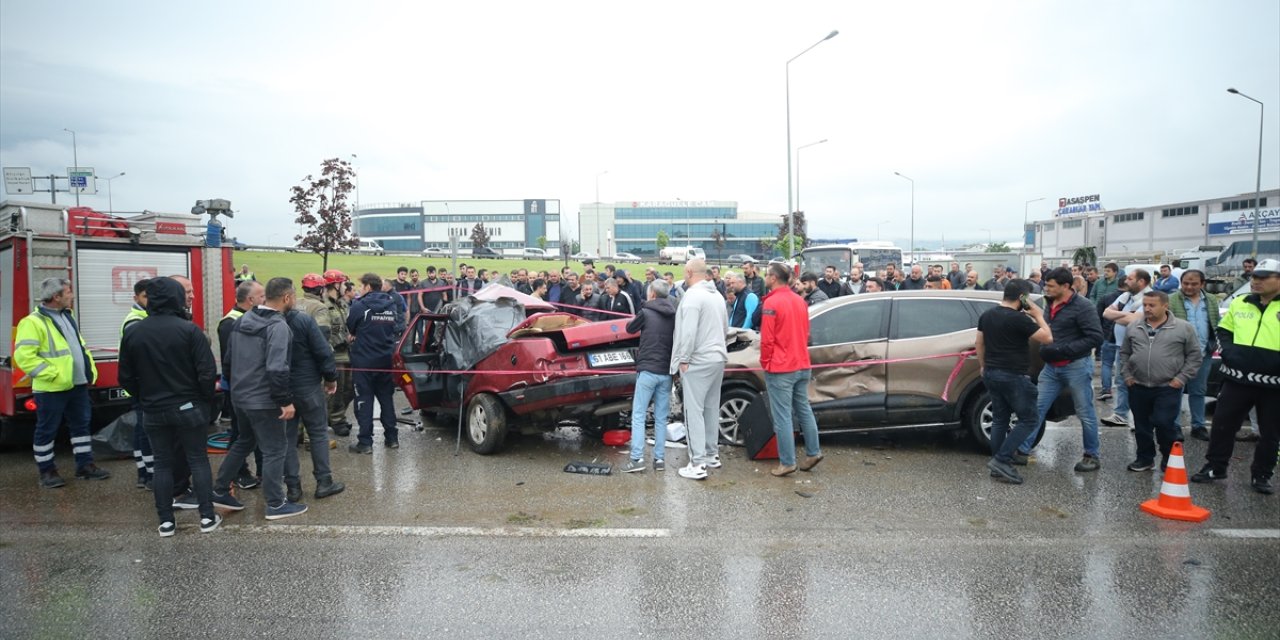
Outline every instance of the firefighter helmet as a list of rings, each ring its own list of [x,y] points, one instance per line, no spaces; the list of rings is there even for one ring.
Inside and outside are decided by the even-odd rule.
[[[323,277],[325,284],[339,284],[348,281],[348,277],[342,272],[336,269],[331,269],[324,272]]]
[[[323,288],[326,284],[326,278],[317,273],[310,273],[303,276],[302,281],[302,286],[304,289]]]

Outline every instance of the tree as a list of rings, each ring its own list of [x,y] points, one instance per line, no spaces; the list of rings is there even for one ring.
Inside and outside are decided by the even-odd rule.
[[[482,223],[478,223],[474,226],[470,237],[473,243],[473,247],[483,247],[488,245],[490,241],[490,235]]]
[[[656,237],[656,242],[657,250],[660,252],[669,245],[670,239],[665,230],[659,230]]]
[[[773,255],[780,255],[786,257],[794,257],[787,254],[790,248],[789,236],[784,236],[773,242],[765,249],[774,252],[770,255],[763,256],[764,259],[768,259]],[[802,236],[797,235],[794,245],[796,249],[797,255],[802,248],[806,246],[807,240]]]
[[[988,245],[985,252],[994,253],[1003,253],[1011,251],[1008,245],[1003,242],[996,242]]]
[[[581,249],[580,242],[577,240],[573,240],[570,244],[570,255],[580,253]]]
[[[1096,248],[1092,246],[1079,247],[1074,253],[1072,259],[1073,264],[1078,265],[1096,265],[1097,260],[1096,253]]]
[[[536,243],[540,249],[541,249],[545,252],[548,242],[546,236],[540,236],[536,239]]]
[[[303,184],[292,187],[289,202],[294,205],[296,214],[295,223],[304,228],[304,232],[294,237],[299,248],[312,251],[322,256],[322,270],[328,270],[329,254],[358,247],[358,239],[352,235],[352,215],[347,203],[347,196],[354,188],[352,180],[356,174],[349,162],[336,158],[323,160],[319,179],[315,179],[310,174],[303,179]]]
[[[807,246],[807,226],[804,211],[796,211],[794,217],[794,229],[796,237],[795,250],[797,254],[798,252]],[[783,242],[789,232],[788,225],[788,218],[784,215],[778,227],[776,238],[776,242],[770,245],[770,247],[778,246],[782,247],[778,253],[789,257],[789,248],[787,244]]]

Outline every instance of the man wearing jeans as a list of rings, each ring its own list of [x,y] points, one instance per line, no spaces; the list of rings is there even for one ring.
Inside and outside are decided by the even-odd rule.
[[[230,484],[237,476],[247,456],[256,446],[262,453],[261,479],[266,506],[266,519],[273,520],[299,515],[307,510],[306,505],[286,501],[284,482],[285,448],[295,444],[286,441],[286,422],[295,416],[293,391],[290,384],[292,336],[284,314],[294,307],[296,296],[291,279],[277,277],[267,282],[265,303],[244,314],[233,326],[228,352],[230,361],[224,364],[224,375],[229,377],[234,406],[241,429],[240,438],[229,448],[214,482],[213,503],[229,510],[242,510],[244,505],[229,493]]]
[[[1020,444],[1013,464],[1025,464],[1049,410],[1064,388],[1070,391],[1077,416],[1082,423],[1083,456],[1073,469],[1078,472],[1097,471],[1100,467],[1098,424],[1093,404],[1092,373],[1092,351],[1102,344],[1101,325],[1094,306],[1072,289],[1074,275],[1065,266],[1049,271],[1045,281],[1045,295],[1050,305],[1048,322],[1054,341],[1040,347],[1041,357],[1045,364],[1039,375],[1037,409],[1037,428]]]
[[[674,336],[676,309],[669,297],[670,285],[664,281],[652,280],[647,287],[648,298],[626,328],[629,333],[640,333],[640,340],[636,364],[637,376],[631,414],[631,442],[630,461],[622,468],[623,473],[641,472],[645,469],[644,456],[646,416],[651,399],[653,403],[655,437],[653,463],[655,472],[665,470],[664,458],[671,385],[669,370]]]
[[[687,289],[677,310],[669,374],[680,374],[684,415],[688,430],[688,464],[677,472],[684,478],[700,480],[707,478],[707,469],[721,467],[718,453],[720,393],[727,359],[726,336],[728,329],[726,306],[710,277],[711,272],[702,258],[693,258],[685,265],[685,282]]]
[[[797,470],[793,418],[799,423],[804,440],[806,457],[797,468],[810,472],[822,459],[816,422],[808,397],[811,364],[808,351],[810,325],[807,303],[790,288],[791,271],[783,264],[771,263],[764,279],[768,292],[763,299],[760,338],[760,361],[765,374],[767,392],[777,445],[779,465],[770,472],[775,477],[788,476]]]
[[[1186,321],[1194,328],[1204,357],[1201,365],[1194,378],[1185,387],[1191,419],[1191,436],[1196,439],[1206,441],[1210,439],[1209,430],[1207,426],[1205,402],[1208,380],[1212,367],[1208,359],[1216,342],[1215,334],[1219,323],[1219,298],[1203,290],[1205,278],[1203,271],[1192,269],[1184,272],[1180,279],[1180,290],[1169,296],[1169,312],[1178,319]]]
[[[184,317],[184,287],[170,277],[152,278],[147,285],[147,316],[130,327],[122,338],[119,357],[119,382],[138,402],[144,416],[143,428],[153,445],[155,470],[152,484],[161,538],[176,534],[173,493],[173,463],[176,455],[183,455],[189,468],[201,518],[200,530],[205,533],[215,530],[222,519],[213,511],[211,471],[206,451],[206,428],[212,415],[216,366],[208,339],[198,327]]]
[[[1027,299],[1033,288],[1029,281],[1017,279],[1006,284],[1001,304],[983,313],[978,322],[976,342],[976,353],[985,386],[992,403],[993,421],[990,437],[992,456],[987,465],[993,477],[1011,484],[1021,484],[1023,479],[1012,466],[1017,445],[1027,439],[1037,426],[1037,390],[1030,380],[1029,340],[1044,345],[1052,342],[1053,336],[1040,307]],[[1010,417],[1016,413],[1018,417],[1018,426],[1010,432]]]
[[[1134,417],[1137,457],[1127,468],[1134,473],[1154,469],[1155,448],[1152,441],[1153,431],[1162,455],[1161,470],[1166,467],[1172,443],[1182,440],[1178,422],[1183,390],[1195,376],[1203,361],[1203,350],[1195,331],[1189,323],[1172,316],[1169,312],[1169,296],[1162,291],[1152,290],[1143,295],[1143,319],[1130,325],[1121,348],[1121,366]]]
[[[1143,269],[1135,269],[1125,277],[1123,288],[1126,292],[1118,297],[1115,303],[1103,312],[1103,318],[1115,323],[1114,330],[1116,345],[1122,345],[1129,324],[1140,321],[1142,317],[1142,299],[1145,292],[1150,290],[1151,275]],[[1123,427],[1128,426],[1129,403],[1127,385],[1124,384],[1117,355],[1113,384],[1115,390],[1113,415],[1101,418],[1101,423],[1108,426]]]

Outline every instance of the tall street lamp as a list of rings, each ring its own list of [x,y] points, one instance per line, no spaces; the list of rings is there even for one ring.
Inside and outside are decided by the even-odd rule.
[[[76,139],[76,132],[72,130],[64,128],[63,131],[70,133],[73,139],[73,164],[76,170],[79,170],[78,155],[78,149]],[[74,190],[75,200],[78,208],[80,205],[80,194],[79,190]],[[70,183],[70,176],[68,177],[69,185],[69,190],[73,189]],[[55,189],[54,185],[50,185],[51,190]]]
[[[353,153],[349,155],[351,159],[354,194],[354,210],[358,212],[360,199],[359,194],[359,175],[355,168],[355,165],[358,159],[358,155]]]
[[[1257,169],[1257,179],[1255,191],[1255,207],[1253,223],[1253,239],[1252,256],[1256,259],[1258,251],[1258,241],[1261,199],[1260,192],[1263,146],[1263,119],[1265,108],[1264,103],[1241,92],[1234,88],[1227,88],[1229,93],[1241,96],[1258,104],[1260,108],[1259,141]]]
[[[124,176],[125,172],[122,171],[114,176],[105,179],[108,185],[109,204],[109,208],[108,213],[111,214],[113,213],[112,184],[112,181],[117,178]]]
[[[1025,240],[1026,236],[1026,229],[1028,222],[1028,218],[1029,204],[1044,200],[1046,197],[1041,197],[1026,201],[1024,205],[1024,216],[1023,239],[1024,244],[1023,252],[1027,253],[1029,248],[1026,244]]]
[[[827,142],[827,138],[813,142],[797,147],[796,152],[795,181],[795,210],[801,210],[800,201],[800,186],[801,164],[801,156],[800,151],[806,148]]]
[[[876,226],[877,228],[877,233],[876,238],[878,242],[881,236],[880,235],[880,227],[884,224],[890,223],[890,220],[880,221]]]
[[[788,178],[788,212],[789,258],[794,257],[794,245],[795,241],[794,228],[794,209],[792,199],[792,165],[791,126],[789,88],[789,67],[790,63],[820,44],[838,35],[838,30],[833,30],[825,37],[789,59],[785,65],[786,85],[786,139],[788,154],[787,162]]]
[[[600,248],[600,234],[601,218],[600,207],[599,182],[601,177],[609,173],[606,169],[596,174],[595,179],[595,209],[597,233],[597,243],[596,248],[599,256],[604,257],[605,253]]]
[[[910,227],[910,245],[909,250],[912,256],[912,264],[915,264],[915,257],[914,253],[915,249],[914,236],[914,180],[911,178],[895,171],[894,174],[904,179],[908,180],[911,184],[911,204]]]

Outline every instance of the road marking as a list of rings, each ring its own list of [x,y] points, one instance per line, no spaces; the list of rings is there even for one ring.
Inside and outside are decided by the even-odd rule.
[[[222,529],[250,533],[271,533],[329,535],[404,536],[429,537],[516,537],[539,538],[661,538],[670,537],[672,530],[664,528],[578,528],[570,529],[554,528],[508,527],[492,528],[472,527],[395,526],[385,525],[222,525]]]
[[[1214,534],[1225,537],[1234,538],[1263,539],[1280,539],[1280,529],[1210,529],[1209,531]]]

